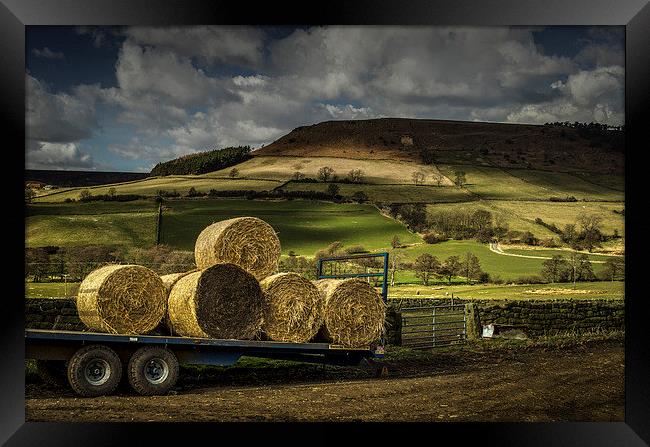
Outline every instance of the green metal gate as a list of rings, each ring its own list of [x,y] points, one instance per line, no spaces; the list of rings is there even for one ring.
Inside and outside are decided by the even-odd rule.
[[[402,319],[401,334],[402,346],[418,349],[422,349],[466,343],[467,336],[466,305],[461,303],[456,305],[441,305],[437,306],[405,308],[401,309]]]

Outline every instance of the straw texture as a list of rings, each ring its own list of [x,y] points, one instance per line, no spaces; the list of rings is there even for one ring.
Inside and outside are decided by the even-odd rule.
[[[301,343],[310,341],[317,333],[323,322],[323,300],[319,291],[311,281],[295,273],[279,273],[263,279],[260,283],[264,296],[264,319],[262,329],[265,335],[272,340]]]
[[[146,267],[135,265],[113,265],[100,268],[88,274],[80,285],[77,300],[77,307],[80,319],[90,330],[118,334],[143,334],[151,331],[160,323],[166,312],[166,295],[164,286],[159,276],[154,272]]]
[[[263,315],[263,300],[261,288],[254,276],[234,264],[218,264],[209,268],[191,273],[178,278],[172,286],[168,301],[168,313],[171,329],[174,333],[184,336],[229,339],[252,339],[260,334]]]
[[[232,263],[251,273],[259,280],[277,272],[280,255],[280,243],[273,228],[261,219],[250,217],[242,217],[221,221],[213,224],[204,229],[199,235],[195,244],[195,256],[196,264],[199,269],[205,269],[213,265],[221,263]]]
[[[378,340],[381,336],[384,327],[385,315],[385,305],[380,296],[371,285],[358,279],[353,278],[344,280],[324,279],[313,282],[321,293],[324,301],[324,324],[320,334],[329,342],[347,347],[360,347],[368,345]]]

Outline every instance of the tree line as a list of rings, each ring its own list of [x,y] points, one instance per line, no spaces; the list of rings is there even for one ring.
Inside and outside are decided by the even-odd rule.
[[[150,173],[151,176],[181,175],[194,174],[201,174],[219,170],[238,164],[251,158],[251,146],[238,146],[236,147],[229,147],[191,154],[172,160],[165,162],[161,162],[154,166]]]

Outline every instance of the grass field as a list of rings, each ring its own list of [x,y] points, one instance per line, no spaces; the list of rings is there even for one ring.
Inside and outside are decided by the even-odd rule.
[[[25,293],[27,298],[75,297],[78,291],[80,283],[61,283],[57,282],[43,283],[39,283],[25,282]]]
[[[155,241],[155,232],[157,213],[157,205],[152,201],[134,201],[136,202],[116,203],[101,202],[60,204],[35,204],[27,206],[25,221],[26,232],[25,243],[27,247],[49,246],[66,246],[88,244],[122,245],[142,247],[152,245]]]
[[[296,171],[303,173],[306,177],[317,178],[317,171],[324,166],[328,166],[335,170],[333,174],[343,179],[351,169],[361,169],[364,173],[364,182],[380,184],[413,184],[412,176],[415,171],[421,171],[426,175],[425,184],[433,185],[435,182],[432,175],[439,172],[435,166],[420,164],[406,161],[384,160],[354,159],[327,157],[318,157],[258,156],[236,166],[240,177],[244,177],[285,181],[291,179]],[[207,175],[226,176],[232,168],[227,168]],[[445,178],[442,185],[451,186],[452,182]]]
[[[482,244],[473,240],[452,240],[434,244],[422,244],[399,249],[395,252],[402,255],[403,259],[408,262],[413,262],[416,257],[424,253],[428,253],[436,257],[441,261],[452,255],[458,256],[463,259],[467,252],[471,252],[479,258],[482,269],[493,277],[499,277],[504,280],[513,280],[521,276],[536,275],[540,273],[544,259],[534,259],[500,255],[491,251],[487,244]],[[592,264],[593,269],[596,274],[603,268],[601,264]],[[605,256],[599,256],[596,260],[607,260]],[[532,255],[538,255],[536,250]],[[530,254],[530,251],[523,254]]]
[[[501,201],[490,203],[493,208],[508,213],[526,222],[532,223],[534,227],[533,234],[540,235],[544,234],[551,235],[555,234],[541,226],[533,223],[537,216],[549,224],[554,224],[562,230],[566,224],[576,224],[578,216],[583,213],[589,215],[598,215],[602,217],[602,230],[607,234],[612,234],[616,229],[622,237],[625,231],[625,221],[623,216],[614,212],[614,210],[620,211],[625,208],[624,202],[613,203],[597,202],[547,202]]]
[[[370,205],[352,204],[337,204],[325,202],[296,200],[292,201],[215,200],[178,200],[166,202],[170,209],[164,213],[162,228],[162,242],[182,250],[193,250],[196,238],[202,229],[216,221],[242,216],[252,216],[261,218],[270,224],[276,231],[281,242],[283,255],[292,250],[299,255],[313,256],[316,251],[335,241],[340,241],[347,245],[363,245],[368,251],[388,247],[393,236],[397,234],[404,243],[415,243],[420,241],[419,237],[407,231],[403,225],[396,221],[381,215],[376,208]]]
[[[422,285],[400,285],[389,288],[389,296],[394,298],[409,297],[450,298],[453,292],[454,298],[465,299],[557,299],[561,298],[572,299],[624,299],[625,285],[622,281],[603,281],[599,282],[577,282],[575,290],[572,283],[539,284],[531,285],[458,285],[445,286],[438,285],[426,287]]]
[[[39,197],[33,200],[37,203],[44,202],[62,202],[67,198],[78,199],[81,191],[87,189],[94,195],[108,194],[110,188],[114,187],[117,194],[134,194],[150,196],[154,196],[158,190],[175,191],[182,195],[186,195],[190,188],[194,187],[198,192],[208,192],[212,189],[221,190],[251,190],[260,191],[274,189],[282,182],[269,180],[256,180],[221,178],[210,178],[202,176],[167,176],[126,183],[86,188],[76,188]]]
[[[513,169],[507,170],[499,168],[481,166],[459,165],[439,165],[440,172],[453,180],[455,171],[464,171],[466,175],[466,181],[465,188],[485,199],[500,200],[547,200],[551,197],[560,197],[573,196],[580,200],[603,200],[620,201],[624,200],[624,193],[587,182],[578,176],[571,174],[519,169]]]
[[[453,187],[442,187],[426,185],[419,186],[411,185],[381,185],[337,183],[340,189],[339,194],[345,197],[351,197],[355,192],[362,191],[367,195],[370,201],[386,203],[403,203],[424,202],[428,203],[445,202],[464,202],[475,198],[465,190]],[[283,190],[292,191],[317,191],[326,192],[330,183],[303,183],[291,182],[282,187]]]
[[[578,176],[566,173],[541,171],[521,169],[509,169],[507,172],[525,181],[553,191],[558,197],[573,196],[579,200],[584,199],[589,200],[620,201],[624,200],[624,196],[623,192],[615,190],[586,181]]]

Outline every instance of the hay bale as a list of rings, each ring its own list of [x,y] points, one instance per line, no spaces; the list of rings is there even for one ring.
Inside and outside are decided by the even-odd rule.
[[[181,278],[191,273],[198,271],[199,270],[195,269],[187,272],[173,273],[160,276],[166,291],[167,302],[172,288],[177,281]],[[163,319],[153,332],[158,335],[176,335],[173,330],[171,322],[169,318],[169,314],[167,311]]]
[[[369,283],[353,278],[344,280],[324,279],[313,282],[321,293],[324,300],[324,324],[321,331],[322,335],[327,341],[349,347],[361,347],[377,341],[381,336],[384,326],[386,307],[381,297]]]
[[[267,337],[273,340],[300,343],[309,341],[318,333],[323,321],[323,300],[317,287],[309,280],[295,273],[279,273],[263,279],[260,283],[264,296],[264,316],[262,330]]]
[[[253,339],[261,332],[263,300],[262,292],[258,282],[253,275],[233,264],[216,264],[209,268],[184,275],[173,284],[168,301],[168,314],[172,331],[183,336],[228,339]]]
[[[186,272],[176,273],[167,274],[160,277],[162,281],[168,296],[172,288],[177,281],[183,277],[191,273],[198,271],[197,269]]]
[[[113,265],[100,268],[87,275],[79,287],[77,298],[77,308],[80,319],[90,330],[118,334],[143,334],[151,331],[160,323],[166,312],[167,302],[165,289],[161,279],[156,273],[146,267],[135,265]]]
[[[273,228],[261,219],[250,217],[242,217],[221,221],[213,224],[204,229],[199,235],[195,244],[195,256],[196,264],[199,269],[205,269],[213,265],[221,263],[231,263],[239,266],[252,274],[259,280],[277,272],[280,253],[280,243]]]

